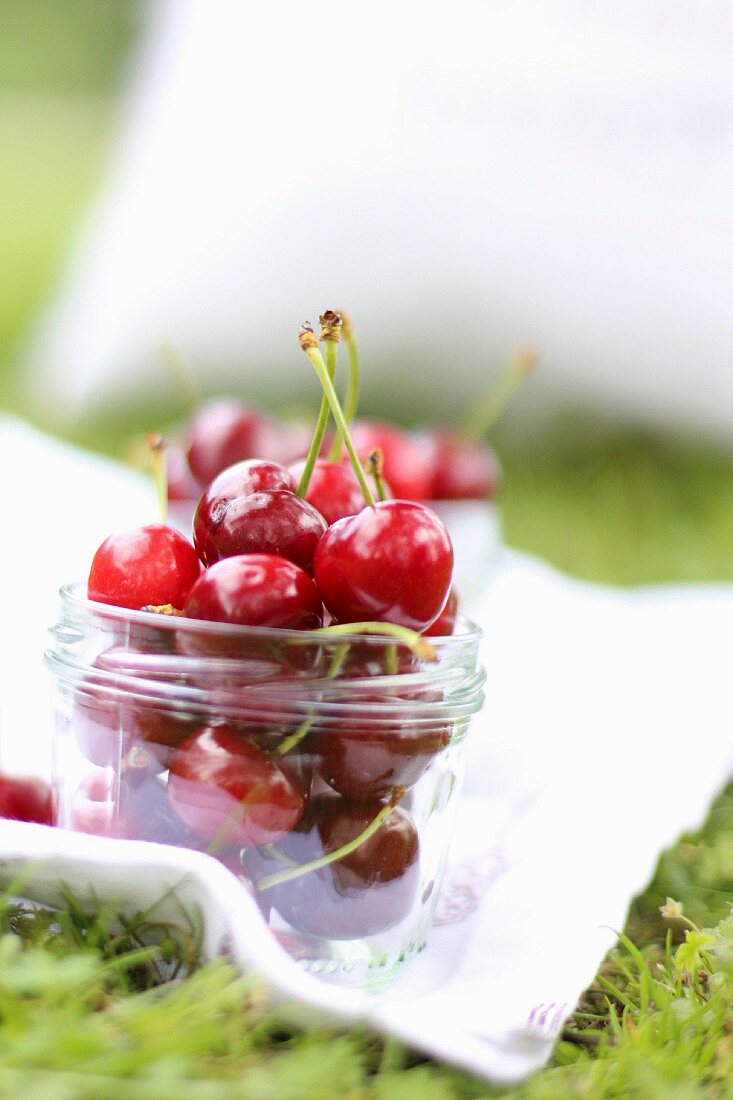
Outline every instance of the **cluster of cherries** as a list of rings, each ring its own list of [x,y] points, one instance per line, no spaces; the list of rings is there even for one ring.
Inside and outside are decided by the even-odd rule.
[[[478,404],[462,430],[431,427],[409,432],[389,422],[357,419],[350,430],[358,458],[364,463],[375,450],[382,454],[384,476],[398,499],[443,501],[495,499],[500,485],[500,465],[485,437],[537,359],[534,350],[522,348],[513,356],[499,381]],[[235,398],[218,398],[197,408],[184,431],[183,445],[168,448],[168,485],[171,502],[195,500],[222,470],[244,459],[256,456],[288,465],[306,451],[309,434],[302,424],[283,421]],[[350,320],[343,314],[342,338],[347,342],[352,369],[358,372],[358,352]],[[326,439],[323,452],[334,454],[331,440]]]
[[[233,659],[228,682],[216,684],[220,700],[247,700],[251,715],[245,722],[209,705],[205,714],[167,707],[138,693],[140,680],[130,676],[131,695],[110,694],[93,682],[77,697],[72,722],[77,744],[98,770],[83,782],[73,824],[78,828],[199,847],[248,876],[265,911],[274,908],[296,930],[332,938],[357,938],[389,928],[409,913],[419,886],[419,837],[405,796],[452,737],[448,722],[413,722],[417,705],[442,699],[439,692],[371,689],[360,682],[418,671],[433,647],[422,636],[452,633],[456,615],[451,540],[440,518],[423,502],[398,496],[385,479],[377,447],[362,462],[332,382],[341,318],[330,312],[320,318],[325,361],[313,329],[305,325],[299,340],[319,376],[324,394],[316,432],[306,457],[287,465],[267,457],[251,457],[215,470],[243,441],[242,419],[226,445],[193,441],[188,457],[200,476],[216,471],[196,506],[192,541],[162,522],[107,537],[94,555],[86,588],[90,601],[150,613],[150,628],[137,615],[134,629],[96,658],[94,675],[124,677],[150,654]],[[348,695],[350,721],[325,728],[312,718],[295,717],[282,688],[301,676],[301,703],[314,676],[355,681]],[[191,628],[191,619],[247,627],[234,654],[232,634]],[[257,418],[249,422],[247,448],[268,443],[270,428]],[[319,631],[319,644],[296,645],[293,633],[270,635],[259,627],[281,632]],[[331,458],[322,455],[329,414],[335,423]],[[258,685],[252,686],[252,661],[258,667]],[[165,614],[167,630],[154,630]],[[270,668],[263,690],[262,664]],[[326,670],[310,665],[326,659]]]
[[[168,500],[198,498],[191,541],[164,521],[108,537],[95,553],[88,580],[88,597],[99,604],[150,612],[149,626],[138,616],[94,663],[99,676],[124,677],[131,690],[111,693],[92,683],[76,697],[72,722],[76,742],[95,769],[80,784],[72,824],[91,832],[181,844],[210,852],[253,882],[264,910],[276,909],[293,928],[322,937],[349,938],[376,933],[397,923],[411,908],[418,888],[419,835],[408,808],[410,790],[452,738],[450,724],[411,722],[410,702],[438,701],[440,693],[350,691],[349,702],[365,721],[323,730],[277,701],[279,687],[292,677],[312,674],[313,648],[261,642],[228,649],[230,635],[185,628],[190,619],[283,631],[321,631],[329,676],[357,680],[417,672],[427,649],[420,638],[453,633],[458,602],[451,586],[453,552],[446,528],[424,500],[491,498],[497,490],[498,468],[492,451],[471,432],[406,433],[388,424],[354,420],[358,382],[358,359],[351,326],[331,311],[320,318],[325,361],[311,326],[305,326],[299,339],[324,388],[321,411],[310,449],[298,430],[235,401],[218,401],[202,407],[190,424],[186,449],[157,450],[158,463],[166,463]],[[224,707],[201,714],[139,695],[137,675],[148,655],[233,658],[239,672],[223,685],[222,700],[242,691],[248,660],[274,668],[252,718],[238,722]],[[12,817],[52,822],[50,793],[37,787],[11,796],[0,787]],[[344,412],[333,387],[336,349],[342,330],[349,350],[350,374]],[[394,713],[395,698],[403,705],[399,718],[372,720],[375,705]],[[361,632],[385,635],[378,645],[352,641]],[[335,645],[343,633],[352,639],[344,646]]]

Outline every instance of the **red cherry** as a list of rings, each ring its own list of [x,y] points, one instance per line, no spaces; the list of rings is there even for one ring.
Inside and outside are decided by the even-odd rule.
[[[295,564],[275,555],[251,554],[230,557],[216,563],[203,573],[192,589],[184,607],[185,614],[193,618],[246,625],[309,630],[319,627],[322,622],[321,600],[315,585],[309,576]]]
[[[220,508],[197,510],[195,525],[196,548],[202,560],[209,565],[228,557],[245,554],[274,554],[293,562],[304,570],[310,570],[317,545],[328,526],[322,516],[308,503],[290,491],[275,489],[239,496],[224,503]],[[209,512],[210,522],[204,523],[204,512]]]
[[[501,473],[499,463],[492,449],[485,443],[466,440],[456,433],[438,431],[433,434],[434,448],[434,469],[432,489],[432,498],[436,500],[494,499],[498,491]]]
[[[408,500],[424,501],[430,498],[433,470],[433,450],[425,438],[405,432],[392,425],[380,422],[366,421],[357,421],[351,428],[352,441],[359,457],[364,463],[372,451],[378,449],[382,452],[384,476],[396,498]]]
[[[169,769],[168,791],[172,806],[181,819],[198,835],[207,840],[241,846],[270,844],[294,827],[302,814],[304,801],[302,793],[277,765],[250,740],[241,737],[224,727],[207,727],[185,740],[173,755]]]
[[[314,561],[314,574],[322,599],[335,619],[342,623],[365,621],[391,622],[419,631],[426,629],[438,616],[449,593],[453,567],[453,551],[449,535],[441,520],[426,506],[411,501],[390,500],[365,509],[357,515],[340,520],[329,528],[319,543]]]
[[[333,463],[322,458],[316,460],[306,492],[305,498],[324,518],[329,525],[344,517],[354,515],[365,507],[364,497],[352,468],[342,463]],[[295,479],[299,481],[305,466],[305,461],[301,461],[289,467]]]
[[[185,713],[157,706],[153,702],[132,698],[115,698],[91,687],[75,696],[73,711],[72,725],[77,744],[88,760],[101,767],[122,764],[123,769],[128,766],[138,775],[142,769],[155,773],[167,765],[168,750],[176,745],[201,724]],[[125,656],[131,656],[127,650],[112,648],[99,656],[91,667],[118,673],[126,673]]]
[[[323,867],[262,891],[258,899],[266,905],[274,907],[294,929],[316,936],[347,940],[377,934],[392,927],[408,915],[415,902],[419,885],[419,839],[413,819],[400,807],[396,807],[373,835],[348,855]],[[377,800],[355,803],[329,795],[312,798],[297,828],[278,842],[278,848],[285,857],[302,864],[335,851],[360,836],[385,806]],[[282,870],[283,864],[267,858],[265,854],[251,850],[244,857],[245,868],[256,883],[268,875]]]
[[[430,627],[423,631],[423,636],[434,637],[445,637],[454,634],[458,608],[458,597],[455,589],[451,588],[448,597],[444,606],[438,617]]]
[[[207,485],[223,470],[235,463],[248,458],[278,459],[282,450],[282,432],[277,422],[260,411],[249,407],[234,399],[217,399],[206,404],[197,412],[189,426],[186,453],[191,471],[201,485]]]
[[[0,817],[19,821],[40,823],[47,825],[56,825],[56,814],[53,793],[49,784],[40,778],[0,776]]]
[[[321,776],[334,790],[351,799],[362,800],[386,797],[396,785],[408,789],[419,780],[435,756],[449,744],[452,730],[445,724],[437,724],[424,728],[417,727],[408,713],[402,721],[378,722],[367,718],[361,728],[351,723],[341,729],[335,728],[312,735],[308,745],[318,760],[318,770]],[[362,698],[370,705],[395,706],[394,697],[373,695],[361,697],[356,695],[349,702],[358,705]]]
[[[190,470],[186,456],[180,448],[169,443],[166,447],[167,489],[169,502],[185,502],[197,499],[200,493],[200,487]]]
[[[201,572],[201,566],[194,548],[184,536],[174,529],[161,524],[152,524],[109,536],[101,545],[94,555],[88,581],[88,598],[94,601],[132,609],[169,604],[178,609],[182,607],[191,588]]]

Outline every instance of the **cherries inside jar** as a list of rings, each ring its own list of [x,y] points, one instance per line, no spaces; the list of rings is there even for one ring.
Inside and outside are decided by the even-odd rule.
[[[306,970],[338,983],[379,989],[425,946],[440,885],[460,779],[467,728],[482,701],[483,672],[478,662],[479,629],[458,618],[452,636],[435,638],[417,654],[394,636],[273,627],[201,620],[107,605],[87,600],[83,584],[62,589],[60,616],[46,660],[55,682],[56,783],[59,825],[77,830],[186,847],[222,861],[252,892],[273,932]]]

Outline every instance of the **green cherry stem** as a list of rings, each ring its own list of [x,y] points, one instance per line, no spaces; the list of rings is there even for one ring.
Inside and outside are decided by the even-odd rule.
[[[314,433],[296,493],[300,497],[305,497],[312,475],[314,467],[320,453],[329,418],[329,404],[324,391]],[[332,311],[327,311],[320,317],[321,337],[326,347],[325,368],[332,383],[335,377],[335,372],[341,323],[340,317]]]
[[[187,409],[191,413],[195,412],[201,404],[201,396],[198,383],[190,364],[178,348],[172,341],[166,340],[159,346],[159,354],[161,359],[173,374]]]
[[[348,843],[328,854],[303,864],[283,870],[265,877],[257,885],[257,889],[261,892],[303,875],[320,869],[349,855],[374,835],[395,809],[404,792],[404,788],[396,787],[390,800],[379,812],[362,833]]]
[[[499,420],[510,403],[514,395],[533,368],[538,358],[538,354],[533,348],[521,348],[516,351],[507,364],[504,370],[483,399],[469,415],[466,419],[460,433],[462,437],[471,442],[478,442],[486,437]]]
[[[321,384],[337,428],[342,434],[345,447],[367,505],[374,506],[375,500],[367,481],[362,467],[355,450],[351,438],[338,397],[319,349],[317,340],[311,326],[306,324],[302,328],[299,338],[300,346],[312,363]]]
[[[376,622],[341,623],[320,628],[315,632],[322,635],[341,636],[348,636],[354,634],[366,634],[394,638],[409,647],[419,658],[429,661],[437,661],[437,653],[433,645],[418,633],[406,627],[387,622]]]
[[[298,744],[309,732],[314,722],[314,717],[309,717],[290,735],[283,740],[274,751],[273,755],[277,757],[283,756]]]
[[[342,321],[341,336],[346,344],[349,362],[349,373],[348,384],[343,409],[346,422],[350,428],[356,415],[360,393],[360,371],[358,347],[350,317],[346,312],[340,311]],[[343,439],[341,433],[337,432],[328,456],[329,462],[338,462],[341,458],[343,446]]]
[[[155,487],[158,504],[159,520],[161,524],[165,524],[167,519],[168,501],[167,467],[166,456],[167,442],[159,432],[149,436],[148,442],[150,450],[150,465]]]
[[[383,475],[383,457],[381,449],[378,448],[369,453],[366,465],[367,471],[373,478],[380,503],[386,500],[386,488]]]

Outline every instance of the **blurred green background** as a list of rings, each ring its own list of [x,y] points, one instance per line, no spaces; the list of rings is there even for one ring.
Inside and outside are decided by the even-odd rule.
[[[128,0],[0,0],[0,303],[0,406],[35,417],[35,410],[24,407],[21,380],[13,366],[14,349],[58,283],[64,258],[109,157],[120,110],[120,93],[146,8]],[[733,460],[729,450],[701,441],[620,425],[607,419],[602,410],[569,410],[531,433],[523,422],[521,396],[500,427],[496,440],[505,468],[504,517],[509,542],[540,554],[565,569],[583,577],[626,584],[659,580],[693,580],[733,578]],[[83,442],[119,450],[132,422],[121,413],[112,432],[96,433],[87,426]],[[157,427],[154,409],[135,417],[136,426]]]

